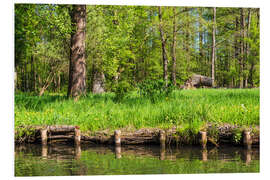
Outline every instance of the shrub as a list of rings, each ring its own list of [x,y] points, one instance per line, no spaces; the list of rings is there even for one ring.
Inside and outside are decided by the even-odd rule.
[[[166,88],[166,84],[165,81],[161,80],[146,80],[144,81],[138,85],[139,91],[141,96],[148,97],[153,101],[156,101],[158,97],[159,98],[163,96],[169,96],[175,88],[171,82],[169,81]]]
[[[133,89],[131,85],[126,81],[121,81],[114,85],[113,89],[112,87],[112,92],[114,92],[116,96],[115,95],[115,100],[117,101],[121,101],[127,93]]]

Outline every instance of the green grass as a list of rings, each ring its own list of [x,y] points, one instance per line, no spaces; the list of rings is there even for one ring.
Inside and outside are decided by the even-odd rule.
[[[195,90],[189,90],[175,91],[168,97],[162,97],[154,103],[149,99],[142,97],[136,92],[132,92],[127,95],[120,102],[114,101],[114,93],[109,93],[98,95],[89,94],[75,102],[71,99],[67,99],[64,94],[48,94],[41,97],[22,94],[15,94],[15,130],[22,125],[76,125],[80,126],[82,131],[95,131],[107,129],[113,130],[119,128],[124,128],[129,127],[139,129],[137,128],[150,127],[169,128],[173,126],[177,126],[183,129],[190,129],[197,131],[204,125],[209,122],[221,124],[226,123],[248,126],[249,125],[259,125],[259,113],[260,105],[259,100],[260,98],[259,89],[199,89]]]

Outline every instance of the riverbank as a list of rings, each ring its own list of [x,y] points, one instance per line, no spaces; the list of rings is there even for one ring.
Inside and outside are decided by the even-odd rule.
[[[46,145],[60,142],[80,144],[108,144],[110,145],[115,144],[119,141],[118,145],[143,144],[181,145],[201,145],[205,147],[208,146],[214,146],[218,147],[223,144],[249,146],[258,146],[260,142],[260,132],[258,126],[248,127],[244,127],[226,124],[222,126],[218,126],[214,124],[209,124],[202,129],[197,134],[191,131],[183,132],[177,131],[177,127],[165,130],[157,128],[150,128],[140,129],[136,131],[131,131],[127,129],[123,129],[112,132],[108,130],[107,131],[87,132],[81,133],[78,126],[36,126],[20,127],[26,131],[22,136],[16,136],[15,143],[19,144],[24,143],[41,143]]]
[[[128,94],[120,101],[115,101],[113,93],[97,94],[99,95],[88,94],[84,97],[81,97],[76,103],[71,99],[67,99],[64,94],[46,94],[42,97],[24,94],[25,93],[15,94],[15,126],[16,136],[22,136],[23,127],[39,125],[75,125],[79,126],[82,133],[111,130],[112,132],[117,129],[127,129],[131,131],[135,131],[144,128],[156,128],[165,130],[174,127],[180,132],[191,132],[195,134],[199,132],[207,123],[211,123],[219,125],[227,124],[246,127],[253,126],[259,126],[259,113],[260,105],[259,100],[260,98],[259,89],[197,89],[195,90],[177,90],[167,97],[160,97],[153,103],[150,98],[143,97],[137,92],[132,92]]]

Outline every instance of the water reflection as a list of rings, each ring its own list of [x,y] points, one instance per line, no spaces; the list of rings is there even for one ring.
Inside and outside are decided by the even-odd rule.
[[[179,147],[161,146],[116,146],[78,145],[74,146],[66,145],[51,145],[27,145],[15,146],[15,162],[16,176],[21,176],[21,174],[27,176],[32,173],[32,169],[38,168],[43,170],[37,173],[35,169],[36,175],[75,175],[108,174],[148,174],[181,173],[232,172],[259,172],[259,148],[247,149],[240,147],[222,147],[218,148],[214,147],[203,148],[196,146]],[[57,173],[51,167],[46,165],[53,162],[57,163],[52,166],[59,168],[61,172]],[[30,170],[25,168],[33,166]],[[66,174],[61,174],[63,170]],[[199,161],[204,163],[197,164]],[[113,159],[117,160],[115,163]],[[44,164],[37,164],[44,162]]]
[[[208,152],[206,148],[203,148],[202,152],[201,150],[202,154],[202,161],[206,162],[208,158],[207,159],[208,155]]]
[[[244,162],[245,160],[246,165],[249,165],[251,163],[252,159],[252,149],[250,148],[243,150],[242,154],[240,155],[242,155],[241,158]]]
[[[120,159],[122,157],[121,154],[121,146],[117,145],[119,146],[115,146],[115,155],[116,159]]]
[[[130,155],[141,156],[155,157],[161,160],[175,160],[181,158],[199,159],[204,162],[210,159],[221,159],[225,161],[229,161],[239,155],[242,161],[243,161],[248,165],[254,159],[259,160],[259,148],[247,149],[239,147],[227,147],[215,148],[217,147],[206,149],[207,148],[194,147],[190,146],[186,147],[179,147],[151,146],[136,146],[132,145],[128,146],[94,146],[78,145],[74,146],[66,145],[21,145],[19,146],[15,146],[15,156],[20,152],[26,154],[31,154],[34,156],[40,156],[45,159],[52,159],[56,157],[59,159],[70,159],[68,158],[80,159],[82,151],[90,151],[102,155],[110,153],[114,153],[116,159],[120,159],[121,157]]]
[[[166,154],[166,150],[165,145],[161,145],[160,150],[160,158],[158,159],[162,160],[165,160]]]
[[[48,152],[48,146],[46,145],[42,145],[42,153],[41,154],[43,155],[41,155],[45,160],[47,158]]]
[[[75,158],[76,160],[80,159],[81,155],[81,146],[80,145],[76,145],[75,148]]]

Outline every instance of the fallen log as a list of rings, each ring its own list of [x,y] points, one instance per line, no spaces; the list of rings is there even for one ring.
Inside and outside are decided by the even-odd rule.
[[[211,77],[204,76],[196,74],[193,74],[185,83],[182,87],[181,85],[182,88],[187,89],[197,87],[195,88],[204,87],[212,87],[212,81]]]
[[[74,132],[76,127],[77,126],[66,125],[62,125],[58,126],[60,125],[57,125],[53,126],[47,126],[47,129],[49,133],[63,133]]]
[[[49,141],[52,140],[67,139],[73,140],[74,139],[74,135],[54,135],[52,136],[48,136],[48,139]]]

